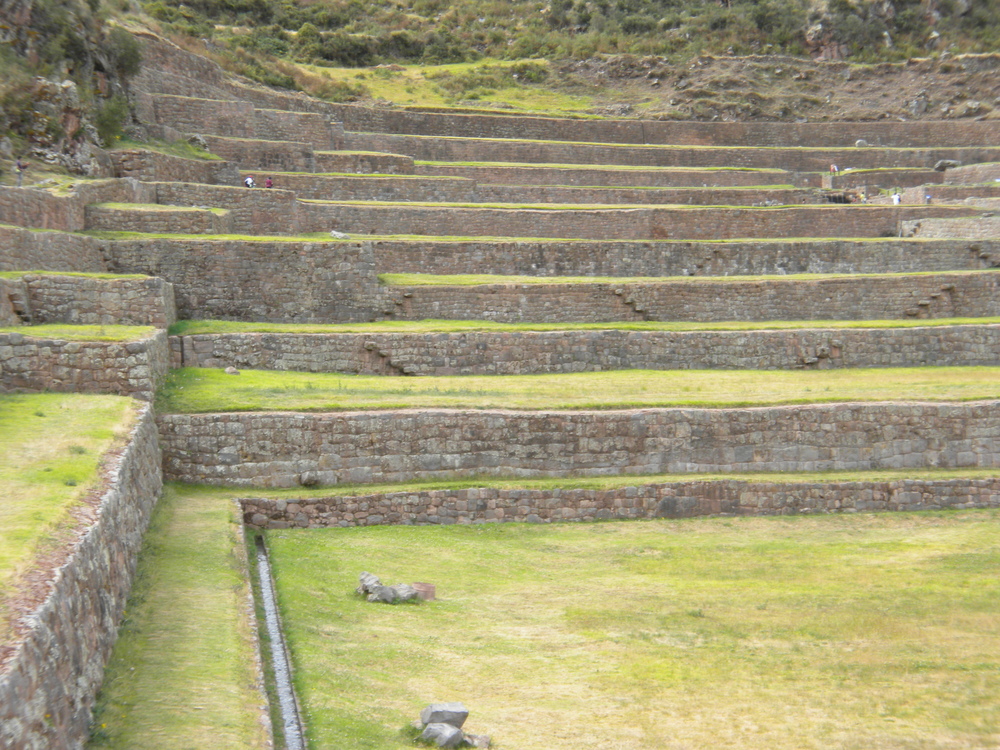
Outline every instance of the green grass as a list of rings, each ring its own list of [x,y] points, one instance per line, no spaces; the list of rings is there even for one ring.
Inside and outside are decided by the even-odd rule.
[[[569,284],[615,284],[694,283],[740,283],[766,281],[817,281],[835,279],[920,277],[918,276],[947,276],[990,273],[998,273],[995,268],[974,271],[962,270],[900,273],[874,273],[854,274],[832,273],[803,273],[780,275],[688,276],[660,277],[584,276],[543,276],[476,274],[461,274],[445,275],[412,273],[378,274],[378,280],[386,286],[464,286],[529,284],[540,285]]]
[[[699,211],[707,209],[735,209],[761,212],[794,209],[803,209],[831,211],[858,210],[883,211],[892,206],[878,205],[799,204],[786,204],[774,206],[750,206],[743,204],[726,205],[722,204],[673,204],[661,203],[617,204],[597,203],[583,204],[561,203],[524,203],[421,201],[376,201],[309,199],[299,199],[301,203],[354,206],[365,206],[377,208],[414,208],[487,209],[549,211],[569,211],[574,210],[615,212],[637,209],[647,209],[681,211]],[[955,206],[956,211],[968,212],[967,206]],[[741,187],[727,188],[734,191],[749,189]],[[758,186],[758,188],[770,189],[776,186]],[[706,188],[690,188],[700,190]],[[721,190],[725,188],[711,188]],[[960,216],[966,218],[964,213]]]
[[[27,337],[62,340],[97,341],[132,341],[142,339],[152,335],[158,330],[152,326],[93,325],[45,324],[40,325],[0,327],[0,333],[19,333]]]
[[[516,168],[521,169],[553,169],[622,172],[630,171],[664,173],[741,172],[789,174],[788,170],[773,168],[727,167],[710,166],[702,167],[669,167],[622,165],[524,162],[455,161],[434,161],[414,160],[414,166],[453,167]]]
[[[0,278],[10,278],[8,279],[20,278],[27,275],[40,276],[51,276],[55,277],[64,276],[87,278],[102,280],[133,279],[145,279],[151,277],[144,274],[121,274],[98,272],[79,272],[57,271],[24,270],[22,271],[14,271],[0,272]]]
[[[1000,467],[964,467],[953,469],[923,469],[848,471],[789,472],[701,473],[580,477],[514,478],[478,477],[449,480],[419,481],[390,484],[340,484],[316,488],[249,489],[215,488],[204,487],[205,492],[213,491],[222,496],[230,497],[237,493],[239,497],[272,498],[292,501],[296,499],[334,497],[440,490],[452,491],[471,488],[525,489],[539,490],[568,489],[602,490],[654,484],[701,482],[798,483],[832,483],[894,482],[909,480],[932,481],[990,479],[1000,475]]]
[[[173,142],[157,141],[139,142],[122,139],[115,146],[114,150],[133,150],[150,151],[183,158],[205,161],[222,161],[222,157],[199,148],[185,140],[180,140]]]
[[[380,750],[407,746],[399,733],[429,701],[462,700],[471,711],[466,730],[491,735],[496,746],[511,750],[558,750],[737,747],[752,750],[991,747],[1000,729],[995,697],[1000,693],[1000,578],[1000,512],[967,512],[792,518],[735,518],[552,525],[503,524],[268,531],[267,535],[311,747]],[[370,605],[352,593],[361,570],[376,572],[387,583],[425,581],[436,584],[439,600],[415,606]]]
[[[259,719],[262,694],[256,689],[251,625],[247,617],[248,587],[233,505],[222,495],[201,492],[198,488],[167,486],[153,516],[140,557],[137,577],[94,713],[90,750],[180,750],[185,749],[242,750],[267,748]]]
[[[189,206],[177,206],[161,204],[131,203],[108,202],[92,205],[95,207],[103,209],[137,211],[163,213],[173,213],[191,211],[206,212],[210,212],[216,215],[224,215],[228,213],[228,209],[213,207],[206,208]]]
[[[419,408],[506,409],[542,410],[692,407],[726,407],[858,401],[962,401],[1000,398],[1000,367],[941,367],[931,368],[844,369],[808,371],[714,371],[708,370],[656,371],[638,370],[550,375],[402,377],[243,370],[237,377],[215,369],[186,368],[173,370],[156,398],[159,412],[201,413],[235,411],[326,411]]]
[[[99,485],[99,465],[108,450],[123,443],[135,419],[135,402],[125,397],[100,395],[34,394],[35,395],[0,395],[0,642],[9,628],[7,603],[38,556],[71,537],[73,524],[71,510]]]
[[[964,325],[1000,325],[1000,317],[983,318],[944,318],[858,321],[853,320],[801,321],[643,322],[578,323],[525,323],[513,324],[476,320],[385,321],[365,323],[325,324],[293,324],[212,320],[184,320],[176,322],[169,327],[170,335],[237,334],[246,333],[322,334],[375,333],[395,334],[400,333],[412,334],[486,331],[491,332],[526,332],[604,330],[641,331],[735,331],[805,329],[869,329],[929,327]]]
[[[396,66],[402,70],[323,67],[300,65],[312,74],[337,80],[363,84],[372,98],[387,100],[402,106],[415,105],[446,109],[462,98],[450,94],[439,85],[443,76],[454,76],[472,73],[486,65],[497,68],[510,67],[517,63],[488,59],[483,59],[474,63]],[[493,104],[500,104],[522,113],[545,113],[583,115],[594,105],[592,96],[567,94],[539,85],[517,85],[512,77],[508,86],[490,88],[488,93],[473,93],[469,95],[483,100],[482,108],[475,104],[477,109],[487,110]],[[468,109],[467,102],[463,99],[461,109]]]

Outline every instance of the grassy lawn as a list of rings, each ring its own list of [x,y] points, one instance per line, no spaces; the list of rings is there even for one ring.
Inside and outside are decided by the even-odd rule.
[[[720,473],[598,476],[594,477],[503,478],[487,477],[411,482],[399,484],[341,484],[318,488],[242,489],[213,488],[215,492],[230,496],[237,492],[240,497],[271,498],[293,501],[297,499],[354,496],[391,493],[484,488],[546,490],[559,489],[588,489],[599,490],[642,485],[678,482],[734,481],[762,483],[815,483],[886,482],[910,480],[933,481],[944,481],[956,479],[989,479],[1000,475],[1000,467],[977,468],[965,467],[956,469],[917,469],[860,471]]]
[[[406,747],[401,731],[429,701],[459,700],[470,708],[467,730],[492,735],[496,746],[509,750],[565,750],[728,747],[751,750],[987,748],[1000,739],[1000,661],[1000,578],[1000,512],[971,512],[793,518],[734,518],[557,525],[494,524],[440,527],[389,527],[267,532],[311,747],[385,749]],[[432,581],[440,599],[417,606],[369,605],[352,593],[362,569],[375,572],[387,582]]]
[[[148,337],[158,330],[152,326],[94,325],[45,324],[40,325],[0,327],[0,333],[19,333],[25,336],[40,339],[94,341],[133,341]]]
[[[125,397],[100,395],[33,394],[0,396],[0,640],[9,632],[7,603],[36,558],[54,545],[68,538],[72,528],[71,510],[98,485],[100,460],[108,450],[124,442],[135,419],[135,402]]]
[[[902,273],[862,273],[854,274],[832,273],[803,273],[780,275],[685,276],[661,277],[565,276],[539,276],[484,274],[456,274],[446,275],[411,273],[387,273],[378,275],[379,282],[388,286],[459,286],[531,284],[549,285],[556,284],[595,284],[708,283],[740,283],[762,281],[814,281],[849,278],[895,278],[916,276],[959,275],[994,273],[999,271],[991,270],[969,271],[964,270]]]
[[[230,334],[249,333],[320,334],[375,333],[410,334],[484,331],[499,332],[603,330],[642,331],[731,331],[845,328],[903,328],[966,325],[1000,325],[1000,317],[984,318],[946,318],[858,321],[775,321],[681,322],[539,323],[506,324],[487,321],[459,320],[387,321],[367,323],[325,324],[295,324],[210,320],[183,320],[172,324],[169,330],[171,335]]]
[[[222,493],[204,493],[197,488],[168,486],[158,504],[140,556],[139,570],[112,658],[108,666],[92,724],[91,750],[246,750],[266,747],[259,709],[264,700],[256,688],[251,625],[247,617],[248,588],[233,506]]]
[[[718,371],[704,370],[660,371],[638,370],[550,375],[399,377],[243,370],[237,377],[216,369],[185,368],[172,370],[156,400],[160,413],[289,410],[322,411],[414,408],[523,409],[613,409],[618,408],[758,406],[784,404],[855,401],[961,401],[1000,398],[1000,367],[938,367],[928,368],[845,369],[805,371]]]

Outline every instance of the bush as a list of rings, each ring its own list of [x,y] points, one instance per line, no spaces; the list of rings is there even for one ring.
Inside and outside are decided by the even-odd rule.
[[[134,36],[124,29],[116,26],[112,28],[108,36],[107,48],[118,73],[125,78],[129,78],[137,74],[141,68],[142,58],[142,48],[140,43]]]
[[[125,124],[129,116],[129,107],[127,99],[123,96],[117,95],[106,101],[100,108],[95,119],[95,124],[100,140],[105,147],[111,148],[123,135]]]

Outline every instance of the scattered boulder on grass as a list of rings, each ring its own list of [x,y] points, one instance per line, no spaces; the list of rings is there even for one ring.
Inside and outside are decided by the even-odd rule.
[[[423,729],[419,739],[434,744],[439,747],[452,748],[459,747],[490,748],[490,736],[466,734],[461,730],[470,712],[461,702],[431,703],[421,712],[420,725]]]
[[[439,723],[445,723],[461,729],[469,714],[468,710],[461,702],[432,703],[421,711],[421,721],[424,725]]]
[[[436,746],[444,748],[456,748],[462,746],[464,742],[464,734],[460,729],[449,724],[441,723],[432,723],[425,726],[420,736],[421,740],[427,742],[433,742]]]
[[[336,230],[330,230],[330,236],[335,239],[349,239],[350,235],[346,233],[340,232]]]
[[[236,367],[230,366],[225,368],[224,372],[229,375],[240,375],[240,371]]]
[[[941,172],[961,166],[961,162],[959,161],[947,159],[943,159],[936,162],[933,168],[936,171]]]
[[[408,584],[397,584],[390,586],[383,585],[378,576],[367,572],[362,572],[359,577],[359,585],[355,592],[367,597],[367,601],[392,604],[408,602],[420,602],[419,592],[412,586]]]

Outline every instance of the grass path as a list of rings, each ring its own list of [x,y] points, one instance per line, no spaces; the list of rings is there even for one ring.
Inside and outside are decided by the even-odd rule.
[[[795,518],[734,518],[582,524],[397,527],[267,532],[312,749],[406,747],[401,731],[429,701],[461,700],[472,710],[466,729],[487,734],[504,750],[568,750],[737,747],[752,750],[987,748],[1000,738],[996,698],[1000,691],[1000,578],[1000,512],[971,512]],[[376,572],[388,583],[426,581],[436,584],[439,600],[417,606],[369,605],[352,593],[361,570]]]
[[[18,333],[28,337],[40,339],[92,341],[133,341],[149,337],[158,330],[152,326],[98,325],[44,324],[0,327],[0,334]]]
[[[281,410],[326,411],[416,408],[449,408],[546,410],[690,407],[725,407],[856,401],[963,401],[1000,399],[1000,367],[922,367],[918,368],[853,369],[798,371],[629,370],[589,373],[504,376],[449,376],[397,378],[342,374],[244,370],[237,377],[216,369],[185,368],[172,370],[157,397],[157,411],[190,413]]]
[[[457,333],[478,331],[499,332],[585,331],[590,330],[643,331],[744,331],[759,330],[875,328],[907,328],[964,325],[1000,325],[1000,317],[984,318],[936,318],[932,319],[797,321],[654,322],[560,323],[522,323],[514,324],[477,320],[382,321],[369,323],[307,324],[210,320],[184,320],[174,323],[169,330],[171,335],[229,334],[252,333],[311,334],[381,333],[390,334]]]
[[[259,711],[263,696],[256,688],[250,625],[247,619],[248,584],[240,557],[240,543],[232,503],[220,493],[203,493],[197,488],[168,485],[155,511],[139,560],[139,570],[95,711],[90,750],[252,750],[266,747]]]
[[[55,394],[0,395],[0,640],[7,631],[6,601],[13,595],[19,579],[38,555],[68,532],[72,522],[70,510],[97,486],[102,455],[126,438],[135,418],[135,407],[132,399],[116,396]]]

